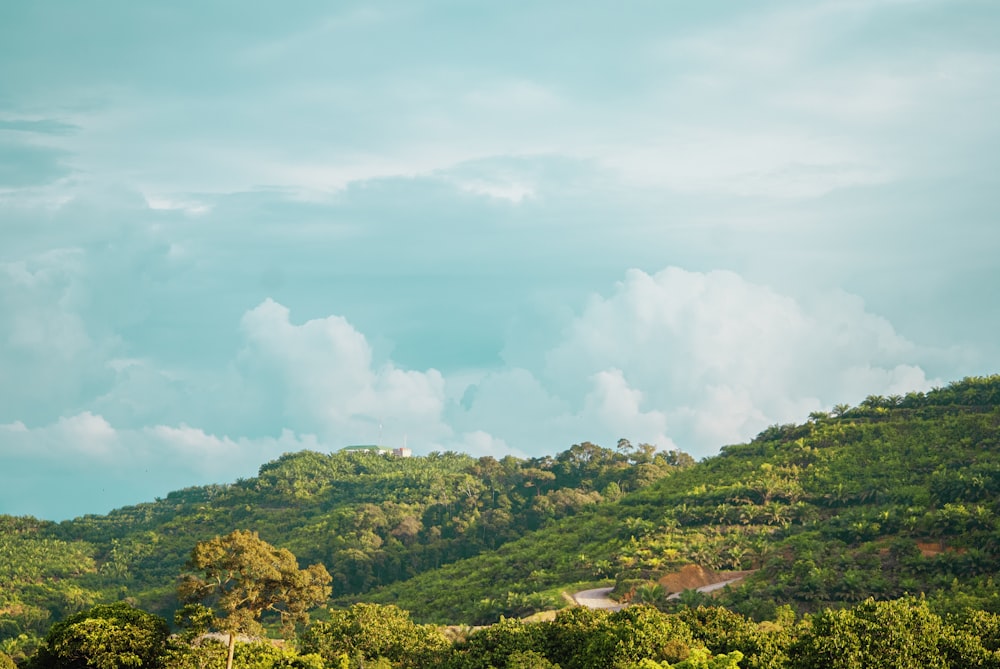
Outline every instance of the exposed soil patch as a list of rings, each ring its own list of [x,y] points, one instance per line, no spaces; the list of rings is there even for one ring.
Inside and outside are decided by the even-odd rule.
[[[732,582],[742,578],[753,572],[750,571],[716,571],[692,564],[683,566],[679,571],[661,577],[658,582],[668,594],[677,593],[687,590],[697,589],[723,582]]]
[[[940,543],[936,542],[933,543],[929,542],[917,542],[916,545],[923,557],[932,557],[941,553],[944,551]]]
[[[917,541],[916,545],[923,557],[933,557],[942,553],[951,553],[964,554],[967,549],[963,548],[957,548],[943,544],[942,542],[921,542]]]

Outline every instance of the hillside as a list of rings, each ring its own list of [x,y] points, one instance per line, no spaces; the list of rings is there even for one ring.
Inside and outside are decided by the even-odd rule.
[[[364,601],[399,604],[420,621],[479,623],[564,605],[559,593],[582,583],[615,582],[617,594],[671,607],[664,577],[690,563],[717,570],[756,570],[741,585],[724,590],[718,601],[749,616],[768,617],[783,603],[805,612],[832,605],[921,593],[1000,610],[997,587],[989,577],[1000,569],[1000,376],[967,379],[924,394],[868,398],[857,407],[840,406],[831,414],[813,414],[805,424],[772,426],[749,443],[724,447],[720,454],[693,465],[687,455],[623,443],[613,451],[584,442],[554,456],[528,460],[480,458],[451,453],[401,459],[372,453],[294,453],[262,466],[259,475],[230,485],[190,488],[151,503],[56,524],[24,517],[0,519],[0,638],[40,632],[52,621],[97,602],[129,598],[147,609],[167,613],[174,607],[173,583],[194,543],[238,528],[255,529],[268,542],[291,549],[305,565],[319,560],[331,571],[337,603]],[[680,603],[695,603],[698,597],[688,592]]]
[[[292,550],[303,563],[326,563],[337,595],[347,598],[497,548],[556,519],[563,518],[665,476],[693,460],[680,453],[654,453],[653,447],[623,444],[614,451],[583,443],[555,456],[533,459],[473,457],[454,453],[434,453],[424,457],[403,458],[377,452],[291,453],[261,467],[258,476],[231,484],[189,488],[150,503],[119,509],[105,516],[88,516],[56,524],[31,518],[0,517],[0,639],[42,632],[54,621],[99,602],[125,598],[154,612],[169,614],[175,606],[174,584],[195,543],[238,529],[253,529],[269,542]]]
[[[858,407],[839,406],[833,414],[814,414],[805,424],[773,426],[749,443],[725,447],[721,453],[618,500],[559,521],[488,554],[453,564],[371,594],[372,601],[397,603],[423,620],[480,619],[491,601],[531,603],[546,592],[550,601],[568,582],[614,577],[618,595],[641,597],[665,607],[667,591],[657,582],[687,563],[719,570],[758,570],[738,586],[726,589],[717,602],[758,617],[771,615],[779,604],[789,604],[803,611],[875,597],[883,599],[922,592],[998,605],[997,585],[989,578],[1000,569],[1000,376],[967,379],[928,393],[886,398],[870,396]],[[681,602],[694,603],[700,598],[688,595]]]

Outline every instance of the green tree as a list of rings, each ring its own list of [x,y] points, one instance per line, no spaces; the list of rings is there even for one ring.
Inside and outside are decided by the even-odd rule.
[[[690,630],[686,624],[675,616],[669,616],[649,606],[633,606],[608,615],[557,615],[550,632],[548,657],[566,669],[627,669],[646,658],[661,662],[677,662],[686,658],[694,641]]]
[[[162,618],[135,608],[124,602],[99,605],[70,617],[52,626],[42,646],[32,660],[32,666],[41,669],[154,669],[160,666],[169,632],[168,624]]]
[[[646,658],[632,666],[636,669],[741,669],[739,664],[744,655],[738,651],[733,651],[729,654],[713,655],[709,650],[702,648],[693,648],[688,658],[676,664],[662,663]]]
[[[640,603],[658,607],[666,603],[667,591],[658,583],[647,583],[637,587],[635,591],[634,601]]]
[[[696,641],[703,643],[713,654],[725,654],[738,651],[743,655],[742,666],[746,669],[780,669],[786,666],[787,660],[786,650],[793,640],[790,629],[794,621],[794,612],[788,607],[778,614],[779,621],[759,624],[750,619],[721,607],[699,606],[680,610],[677,615],[688,624]]]
[[[560,669],[560,666],[549,661],[544,655],[532,650],[514,652],[508,657],[506,665],[507,669]]]
[[[867,669],[871,667],[892,667],[896,669],[925,669],[944,668],[951,665],[945,660],[944,645],[950,635],[941,619],[931,611],[925,601],[906,598],[899,600],[880,602],[870,599],[851,609],[843,610],[825,610],[813,617],[810,627],[790,649],[790,666],[796,669]]]
[[[382,657],[394,666],[407,667],[433,666],[435,656],[447,648],[448,642],[438,629],[432,626],[418,625],[411,621],[409,613],[395,606],[358,603],[345,610],[330,610],[328,621],[316,621],[307,628],[299,642],[302,652],[319,654],[330,666],[335,666],[341,658],[360,658],[364,664]]]
[[[329,572],[322,565],[316,564],[300,570],[294,555],[286,549],[276,548],[259,538],[257,532],[237,530],[228,535],[198,543],[192,551],[188,566],[194,573],[183,574],[178,590],[179,599],[186,603],[207,603],[215,613],[215,626],[229,635],[227,669],[232,669],[236,633],[260,633],[259,619],[266,611],[279,615],[284,633],[290,632],[296,623],[308,621],[308,611],[325,602],[331,593]]]

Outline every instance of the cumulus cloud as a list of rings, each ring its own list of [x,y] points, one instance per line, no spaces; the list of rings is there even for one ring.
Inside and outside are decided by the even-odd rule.
[[[643,411],[644,393],[629,386],[621,370],[612,368],[595,373],[592,378],[593,391],[587,395],[583,410],[585,415],[593,415],[605,429],[601,431],[615,430],[620,435],[640,436],[642,441],[654,443],[663,448],[669,448],[674,446],[673,442],[666,434],[668,426],[666,415],[662,412],[654,409]]]
[[[543,363],[529,368],[513,368],[469,378],[445,417],[462,431],[484,430],[511,447],[527,451],[560,449],[585,439],[611,445],[620,437],[657,444],[662,448],[680,447],[702,457],[716,451],[721,445],[747,440],[770,424],[804,420],[809,413],[843,402],[856,403],[869,394],[901,394],[913,390],[925,390],[939,381],[930,378],[921,364],[946,358],[950,353],[918,345],[899,334],[887,320],[867,310],[862,299],[841,291],[818,294],[809,299],[795,298],[727,271],[696,272],[670,267],[652,275],[632,269],[609,295],[595,295],[543,349]]]
[[[25,38],[1,40],[4,88],[0,101],[0,422],[0,438],[30,448],[128,465],[125,445],[154,444],[191,462],[221,454],[255,460],[251,444],[281,433],[314,434],[322,449],[378,439],[415,448],[539,454],[586,439],[609,444],[621,436],[708,453],[777,421],[798,420],[814,409],[989,370],[1000,359],[990,289],[996,285],[997,21],[1000,14],[983,3],[824,0],[806,5],[785,0],[762,7],[657,4],[630,16],[609,5],[574,14],[541,4],[493,4],[473,16],[419,3],[397,10],[301,8],[244,12],[235,23],[227,6],[209,2],[196,15],[180,4],[154,18],[139,2],[116,8],[116,21],[94,21],[91,8],[40,3],[12,13],[0,2],[0,27]],[[35,34],[46,34],[67,48],[53,51]],[[75,30],[84,14],[94,30]]]
[[[289,308],[269,298],[245,312],[239,324],[243,342],[230,367],[198,376],[168,374],[150,361],[120,358],[107,361],[119,385],[94,404],[102,410],[84,410],[31,428],[16,420],[0,427],[0,455],[21,467],[45,461],[51,479],[73,467],[96,474],[104,487],[99,498],[121,503],[141,500],[143,472],[155,472],[161,489],[252,474],[258,464],[285,451],[306,448],[328,451],[353,443],[409,444],[419,453],[450,448],[479,455],[552,453],[584,439],[608,445],[623,437],[707,456],[723,444],[746,440],[771,423],[803,420],[810,411],[846,401],[854,404],[870,393],[890,394],[925,389],[933,383],[920,365],[924,356],[941,354],[910,342],[856,297],[840,291],[801,301],[727,271],[701,273],[670,267],[654,274],[631,269],[608,295],[594,295],[545,348],[544,365],[445,375],[434,369],[411,370],[375,354],[365,334],[340,315],[294,322]],[[121,409],[123,402],[165,402],[176,415],[230,414],[220,421],[235,426],[229,435],[181,418],[169,425],[136,407]],[[104,413],[141,419],[136,425],[114,424]]]
[[[487,432],[481,430],[478,430],[461,435],[457,450],[477,457],[490,456],[497,458],[510,455],[525,457],[525,453],[512,448],[504,441],[493,436]]]
[[[284,416],[294,424],[317,432],[333,440],[370,442],[383,435],[382,428],[389,427],[388,437],[398,441],[407,429],[418,431],[424,439],[436,439],[450,435],[450,429],[441,420],[444,398],[444,379],[436,369],[424,372],[399,369],[390,360],[376,365],[367,338],[340,315],[310,320],[300,325],[292,324],[288,308],[269,299],[243,315],[241,326],[248,343],[240,355],[240,363],[251,383],[275,383]]]
[[[856,402],[869,393],[891,393],[927,389],[932,383],[917,363],[929,353],[897,333],[888,321],[866,310],[862,299],[839,291],[802,302],[726,271],[699,273],[671,267],[652,275],[632,269],[610,296],[595,296],[565,332],[564,338],[549,351],[543,377],[562,397],[575,397],[608,422],[629,423],[650,434],[663,433],[683,447],[703,454],[723,444],[747,438],[770,423],[803,419],[809,411],[844,401]]]

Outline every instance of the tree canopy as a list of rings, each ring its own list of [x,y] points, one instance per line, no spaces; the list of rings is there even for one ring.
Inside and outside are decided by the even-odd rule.
[[[159,617],[135,608],[123,601],[112,604],[104,604],[76,614],[52,626],[34,659],[33,666],[39,669],[157,669],[160,665],[169,631],[166,621]]]
[[[308,611],[326,601],[331,593],[329,574],[324,566],[316,564],[301,570],[295,557],[289,550],[275,547],[264,541],[253,531],[235,530],[230,534],[197,544],[192,551],[188,566],[192,571],[183,575],[178,590],[180,600],[189,603],[203,602],[214,610],[216,627],[230,634],[230,652],[227,667],[231,667],[235,634],[259,632],[261,616],[266,612],[277,614],[284,631],[290,631],[296,623],[308,621]]]

